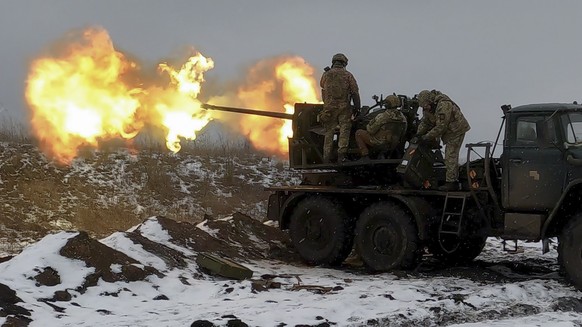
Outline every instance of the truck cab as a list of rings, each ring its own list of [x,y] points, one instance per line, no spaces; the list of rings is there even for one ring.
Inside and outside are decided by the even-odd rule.
[[[582,289],[582,187],[582,106],[575,103],[569,104],[553,103],[525,105],[517,107],[503,106],[503,121],[495,144],[481,142],[467,145],[467,162],[460,167],[461,190],[452,192],[438,190],[437,185],[445,180],[439,171],[444,169],[433,157],[435,149],[425,145],[411,144],[406,150],[403,158],[397,160],[397,166],[379,166],[371,162],[359,168],[364,173],[346,183],[337,172],[322,172],[330,183],[322,183],[321,179],[299,185],[271,187],[267,214],[270,219],[279,221],[280,228],[288,229],[294,246],[306,263],[334,265],[341,264],[354,247],[366,267],[373,271],[388,271],[396,269],[413,269],[427,252],[444,262],[458,264],[472,260],[480,254],[489,236],[500,237],[506,240],[542,241],[544,251],[549,251],[549,239],[558,237],[559,261],[568,277],[578,289]],[[397,177],[378,184],[378,178],[368,173],[375,170],[390,173],[397,173]],[[485,153],[475,160],[470,158],[483,149]],[[499,157],[494,156],[498,144],[502,151]]]
[[[520,105],[505,111],[506,128],[504,133],[503,152],[500,157],[501,179],[500,199],[502,208],[505,212],[504,221],[504,235],[534,240],[555,236],[567,219],[557,213],[570,213],[574,210],[572,201],[578,197],[578,189],[582,180],[582,157],[582,106],[575,104],[553,104]]]
[[[466,171],[470,192],[476,200],[476,208],[493,208],[493,210],[481,210],[484,214],[489,236],[499,236],[505,239],[518,240],[543,241],[543,252],[549,251],[549,239],[557,236],[559,261],[566,274],[576,287],[582,290],[582,204],[580,200],[582,196],[582,106],[575,102],[571,104],[557,103],[523,105],[518,107],[503,106],[505,129],[500,129],[503,134],[503,151],[498,159],[490,158],[488,153],[484,161],[492,168],[483,170],[483,179],[489,182],[476,183],[477,187],[471,187],[471,176],[475,176],[476,164],[468,161]],[[489,197],[477,196],[482,189],[488,190]],[[468,144],[469,152],[481,144]]]

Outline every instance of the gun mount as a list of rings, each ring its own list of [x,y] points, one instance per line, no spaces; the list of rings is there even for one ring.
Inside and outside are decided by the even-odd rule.
[[[364,164],[356,161],[359,157],[359,153],[354,136],[356,129],[365,129],[367,124],[371,119],[385,110],[383,99],[374,95],[375,105],[363,107],[353,122],[348,151],[348,158],[355,160],[342,163],[323,163],[323,149],[325,129],[319,119],[319,115],[323,109],[323,104],[301,103],[295,103],[293,114],[271,111],[211,105],[203,103],[202,108],[210,110],[214,110],[292,120],[292,126],[293,136],[289,138],[289,162],[291,168],[304,170],[329,169],[344,172],[351,176],[366,174],[366,179],[376,179],[380,182],[386,178],[390,178],[386,172],[388,170],[392,171],[401,162],[405,143],[416,133],[418,122],[418,101],[414,98],[409,98],[404,95],[399,95],[401,102],[401,110],[407,119],[406,125],[406,135],[397,150],[390,153],[378,153],[378,159],[367,163],[364,165],[375,167],[371,169],[361,169]],[[305,181],[309,183],[320,183],[317,181]],[[337,148],[337,140],[333,144]],[[310,174],[304,174],[305,178]]]

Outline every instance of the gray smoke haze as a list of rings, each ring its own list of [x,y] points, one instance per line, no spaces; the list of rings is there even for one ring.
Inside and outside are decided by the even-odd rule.
[[[439,89],[460,105],[472,125],[465,141],[493,140],[499,126],[501,113],[499,106],[506,103],[514,105],[542,102],[569,102],[582,99],[582,34],[582,1],[503,0],[477,1],[455,0],[429,1],[263,1],[142,1],[2,0],[0,5],[0,101],[7,110],[1,114],[26,120],[27,110],[24,98],[24,90],[29,63],[53,42],[72,30],[96,25],[104,27],[109,33],[116,47],[125,53],[133,54],[145,63],[154,63],[173,56],[186,47],[192,46],[215,61],[215,68],[207,73],[207,80],[233,81],[248,67],[262,59],[283,55],[297,55],[302,57],[320,73],[335,52],[344,52],[350,60],[348,68],[357,78],[364,104],[370,104],[372,94],[399,93],[413,95],[423,89]]]

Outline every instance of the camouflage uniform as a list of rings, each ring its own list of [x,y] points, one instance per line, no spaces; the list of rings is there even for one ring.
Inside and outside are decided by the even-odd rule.
[[[418,126],[417,133],[417,135],[424,135],[434,127],[436,126],[436,117],[434,113],[429,110],[423,109],[423,116]]]
[[[446,95],[438,91],[428,91],[424,90],[419,95],[419,104],[425,109],[429,104],[434,110],[434,114],[429,112],[425,119],[424,115],[418,129],[418,135],[424,135],[423,140],[432,140],[440,138],[446,146],[445,149],[446,183],[452,183],[458,181],[458,170],[459,152],[464,140],[465,133],[470,130],[470,125],[461,112],[460,108]],[[425,110],[425,115],[428,110]]]
[[[374,117],[366,126],[366,130],[360,129],[356,131],[355,138],[362,157],[368,156],[369,152],[368,146],[381,146],[385,147],[385,150],[391,150],[396,148],[402,139],[406,132],[406,118],[402,112],[396,108],[399,106],[400,100],[395,96],[390,96],[395,98],[396,104],[388,107],[385,111]]]
[[[332,68],[324,73],[321,78],[320,85],[322,89],[322,95],[324,104],[320,119],[325,129],[324,152],[324,162],[329,162],[333,145],[333,139],[335,130],[339,123],[340,128],[338,140],[338,159],[344,158],[347,153],[351,127],[351,123],[352,109],[349,100],[354,99],[354,106],[359,110],[359,91],[357,83],[355,79],[351,73],[344,68],[347,63],[347,57],[345,64],[337,61],[333,61]]]

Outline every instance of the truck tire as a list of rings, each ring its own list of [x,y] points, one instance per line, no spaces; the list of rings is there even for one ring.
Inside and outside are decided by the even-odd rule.
[[[578,213],[569,221],[563,229],[559,239],[558,249],[559,261],[563,267],[567,277],[574,285],[578,290],[582,290],[582,213]]]
[[[438,239],[431,243],[428,247],[429,252],[432,253],[435,258],[449,265],[460,265],[468,263],[474,260],[482,251],[486,243],[487,237],[483,236],[473,236],[459,241],[458,247],[450,253],[444,251],[439,243]]]
[[[320,196],[306,198],[298,203],[291,216],[289,229],[292,242],[295,248],[304,261],[309,264],[318,265],[330,265],[334,266],[342,263],[350,253],[353,246],[353,222],[340,204],[328,198]]]
[[[459,265],[466,264],[474,260],[482,251],[486,244],[487,234],[484,230],[486,229],[486,223],[480,214],[475,210],[468,210],[462,222],[461,235],[447,234],[439,234],[439,225],[440,217],[432,229],[431,241],[427,243],[428,250],[434,257],[448,265]]]
[[[355,238],[356,250],[367,268],[373,271],[386,271],[398,269],[407,269],[414,268],[418,262],[420,255],[418,250],[419,246],[419,238],[415,223],[410,215],[396,205],[386,202],[374,204],[365,209],[360,216],[356,225],[356,234]]]

